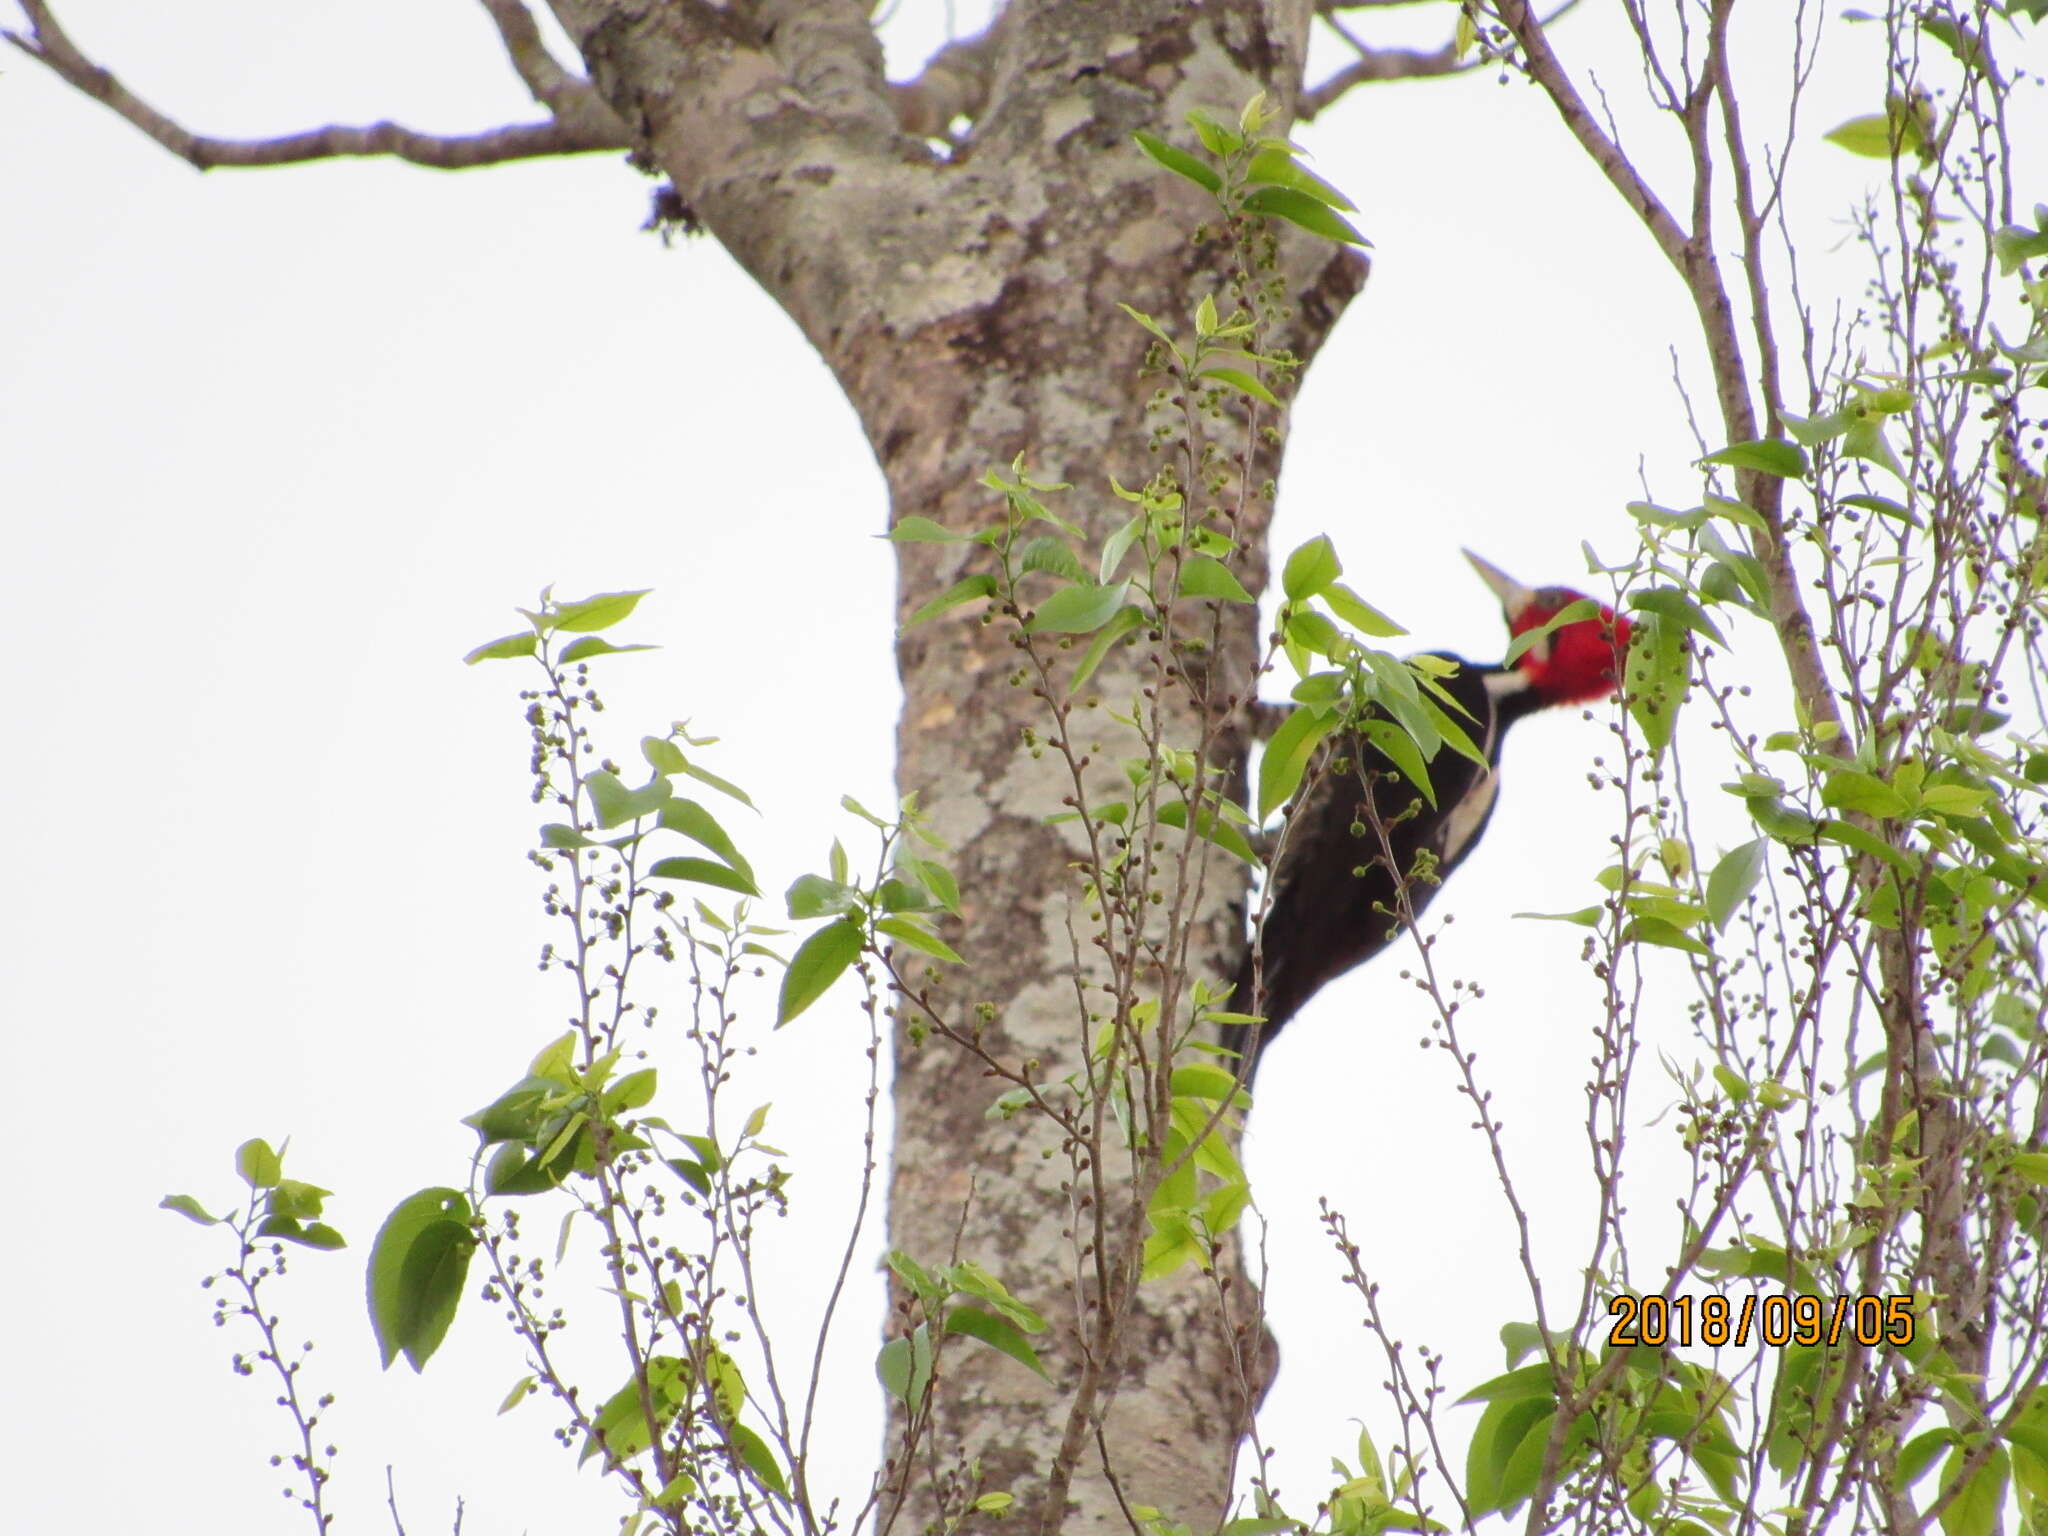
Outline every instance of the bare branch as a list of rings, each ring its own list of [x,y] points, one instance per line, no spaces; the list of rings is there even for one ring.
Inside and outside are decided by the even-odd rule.
[[[524,0],[480,0],[502,38],[514,68],[535,99],[558,118],[574,119],[582,111],[595,109],[611,115],[588,81],[564,68],[549,51]],[[618,129],[623,138],[624,125]]]
[[[1537,20],[1524,0],[1503,0],[1495,11],[1523,49],[1530,75],[1543,87],[1570,132],[1642,220],[1667,258],[1688,280],[1692,278],[1694,253],[1690,236],[1636,170],[1618,144],[1601,127],[1550,47],[1543,23]]]
[[[896,115],[885,84],[882,50],[865,5],[856,0],[757,0],[753,13],[769,48],[792,85],[821,113],[838,121],[859,123],[886,133],[896,132]]]
[[[917,77],[907,82],[892,82],[889,86],[898,123],[905,132],[921,138],[942,138],[955,118],[977,119],[985,110],[992,85],[999,27],[1008,10],[998,11],[996,20],[979,34],[950,42],[932,56]]]
[[[222,139],[194,134],[130,92],[112,72],[92,62],[73,44],[44,0],[19,0],[30,22],[29,32],[2,31],[8,42],[196,168],[271,166],[345,157],[389,156],[434,169],[462,169],[542,157],[628,148],[625,130],[594,96],[549,121],[509,125],[468,135],[429,135],[387,121],[363,126],[336,125],[269,139]],[[575,82],[564,77],[565,102]],[[491,4],[495,20],[501,5]]]
[[[1359,57],[1321,83],[1304,91],[1296,113],[1301,120],[1312,119],[1357,85],[1393,80],[1437,77],[1462,73],[1485,61],[1476,57],[1460,61],[1450,43],[1434,50],[1382,49],[1354,43],[1359,49]]]
[[[1393,80],[1440,77],[1461,74],[1494,61],[1478,52],[1461,59],[1455,41],[1430,51],[1373,47],[1354,34],[1337,18],[1340,11],[1414,4],[1417,0],[1319,0],[1316,13],[1359,55],[1351,64],[1329,76],[1322,84],[1305,90],[1296,113],[1301,120],[1311,119],[1356,86]],[[1579,0],[1565,0],[1542,23],[1547,26],[1575,7]]]

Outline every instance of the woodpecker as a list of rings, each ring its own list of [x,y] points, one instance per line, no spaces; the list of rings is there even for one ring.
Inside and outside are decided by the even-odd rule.
[[[1440,683],[1465,713],[1449,712],[1487,759],[1486,769],[1446,746],[1427,764],[1436,804],[1432,806],[1360,732],[1326,743],[1304,793],[1289,809],[1287,830],[1272,869],[1256,972],[1249,947],[1228,1007],[1266,1018],[1240,1067],[1248,1081],[1264,1048],[1323,985],[1371,958],[1400,932],[1402,891],[1409,911],[1418,915],[1481,837],[1494,807],[1502,739],[1512,723],[1546,708],[1603,699],[1613,694],[1630,624],[1603,605],[1598,614],[1560,626],[1506,665],[1478,665],[1435,652],[1458,669]],[[1585,595],[1565,587],[1526,588],[1468,550],[1465,556],[1500,599],[1511,637],[1539,627]],[[1393,852],[1390,860],[1374,825],[1376,818]]]

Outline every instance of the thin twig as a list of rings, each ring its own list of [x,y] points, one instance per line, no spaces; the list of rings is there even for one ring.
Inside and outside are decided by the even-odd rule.
[[[432,169],[457,170],[538,158],[626,149],[629,141],[622,126],[591,92],[587,110],[575,110],[541,122],[513,124],[463,135],[426,134],[389,121],[363,125],[331,125],[294,134],[258,139],[217,138],[193,133],[134,94],[111,71],[93,62],[71,41],[44,0],[20,0],[30,29],[0,31],[15,47],[197,169],[266,167],[341,158],[390,157]]]

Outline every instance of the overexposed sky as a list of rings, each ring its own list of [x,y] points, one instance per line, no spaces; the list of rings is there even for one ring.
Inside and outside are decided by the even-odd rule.
[[[361,1303],[361,1263],[383,1213],[418,1186],[460,1181],[472,1138],[456,1121],[515,1079],[566,1010],[558,978],[544,976],[517,666],[458,664],[539,590],[657,589],[620,636],[665,646],[601,671],[618,757],[675,717],[726,738],[711,763],[750,788],[766,815],[729,822],[772,892],[821,860],[844,793],[887,805],[896,708],[883,488],[848,408],[795,330],[708,240],[668,249],[638,230],[652,185],[609,155],[452,175],[375,162],[197,175],[24,58],[0,57],[0,559],[13,581],[4,644],[14,725],[1,773],[12,836],[0,978],[16,1058],[14,1256],[0,1273],[14,1340],[0,1415],[7,1529],[47,1532],[147,1509],[153,1531],[292,1530],[264,1457],[286,1444],[269,1385],[234,1378],[196,1279],[219,1258],[218,1235],[153,1209],[168,1190],[226,1203],[238,1141],[293,1138],[288,1173],[333,1188],[348,1255],[297,1257],[279,1304],[289,1335],[317,1338],[311,1384],[334,1392],[341,1530],[381,1523],[389,1463],[411,1530],[441,1529],[459,1496],[469,1532],[587,1532],[616,1505],[551,1442],[546,1404],[490,1416],[524,1365],[489,1308],[471,1300],[428,1375],[379,1374]],[[1530,583],[1583,581],[1582,538],[1614,558],[1631,547],[1627,499],[1696,500],[1670,347],[1690,369],[1688,306],[1647,242],[1532,88],[1481,75],[1360,92],[1304,135],[1376,243],[1374,278],[1308,381],[1296,413],[1276,548],[1331,533],[1357,587],[1434,648],[1498,655],[1498,610],[1457,555],[1468,544]],[[1264,1420],[1280,1484],[1306,1512],[1361,1416],[1383,1425],[1382,1368],[1314,1222],[1318,1194],[1346,1209],[1404,1339],[1446,1351],[1458,1390],[1498,1370],[1497,1323],[1530,1314],[1512,1274],[1512,1232],[1440,1053],[1415,1050],[1428,1014],[1392,956],[1322,996],[1268,1056],[1248,1151],[1266,1215],[1283,1373]],[[1433,910],[1454,917],[1438,963],[1488,988],[1463,1017],[1538,1205],[1541,1261],[1566,1286],[1589,1212],[1581,1086],[1600,995],[1571,929],[1509,917],[1584,905],[1615,807],[1585,784],[1608,730],[1569,713],[1518,730],[1493,831]],[[480,6],[376,0],[336,7],[72,0],[59,11],[78,43],[195,130],[247,136],[381,117],[452,132],[532,115]],[[774,1239],[780,1301],[803,1310],[810,1255],[843,1225],[856,1169],[861,1020],[843,997],[768,1040],[739,1100],[775,1100],[769,1137],[793,1154],[799,1217]],[[871,1362],[881,1290],[863,1263],[833,1367],[827,1473],[850,1491],[871,1466],[881,1419]],[[1841,35],[1804,134],[1818,175],[1798,216],[1820,244],[1870,168],[1810,142],[1881,92],[1864,40]],[[1596,6],[1559,29],[1560,48],[1591,50],[1621,113],[1637,79]],[[947,8],[907,0],[891,27],[900,72],[942,39]],[[1636,1103],[1646,1120],[1671,1096],[1650,1069]],[[1678,1008],[1660,1045],[1687,1054]]]

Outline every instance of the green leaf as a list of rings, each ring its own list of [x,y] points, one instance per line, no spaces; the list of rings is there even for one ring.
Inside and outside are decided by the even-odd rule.
[[[472,1212],[466,1197],[457,1189],[440,1187],[424,1189],[399,1204],[381,1227],[370,1254],[368,1287],[371,1318],[385,1369],[402,1352],[418,1373],[440,1344],[459,1304],[475,1239],[471,1227]]]
[[[1126,604],[1096,635],[1077,663],[1068,685],[1070,692],[1077,692],[1098,667],[1116,643],[1146,623],[1146,616],[1137,606]]]
[[[1921,805],[1927,811],[1946,816],[1975,816],[1981,814],[1990,798],[1989,790],[1960,784],[1934,784],[1927,787],[1921,794]]]
[[[1196,818],[1196,835],[1218,846],[1249,865],[1257,866],[1260,862],[1256,853],[1240,829],[1227,820],[1220,820],[1213,811],[1205,808]],[[1186,802],[1175,800],[1159,806],[1157,818],[1160,825],[1178,829],[1186,828],[1188,818]]]
[[[1393,720],[1382,718],[1369,718],[1359,723],[1358,732],[1371,741],[1395,766],[1432,808],[1438,803],[1423,753],[1409,732]]]
[[[1644,917],[1633,920],[1622,935],[1623,941],[1642,943],[1679,950],[1706,958],[1711,957],[1711,951],[1705,945],[1676,926],[1659,918]]]
[[[579,1039],[576,1030],[566,1030],[555,1038],[537,1054],[529,1064],[528,1076],[573,1089],[580,1085],[574,1066],[575,1049]]]
[[[724,864],[693,857],[670,857],[656,862],[647,872],[647,878],[671,879],[705,884],[733,891],[742,895],[757,897],[761,894],[752,880]]]
[[[912,949],[932,957],[956,964],[965,964],[964,959],[934,933],[913,919],[905,917],[887,917],[878,920],[874,925],[877,931],[893,938]]]
[[[2048,1152],[2014,1152],[2009,1159],[2012,1170],[2023,1179],[2037,1185],[2048,1186]]]
[[[1843,450],[1846,455],[1873,463],[1886,470],[1903,483],[1907,478],[1904,470],[1884,434],[1882,417],[1874,414],[1860,418],[1849,427],[1843,437]]]
[[[159,1208],[174,1211],[201,1225],[217,1225],[220,1219],[212,1216],[193,1197],[186,1195],[167,1195],[159,1203]]]
[[[1223,186],[1220,174],[1208,164],[1185,151],[1168,144],[1150,133],[1139,131],[1133,133],[1133,138],[1143,152],[1157,164],[1199,186],[1214,196]]]
[[[884,537],[895,542],[961,542],[966,536],[949,529],[929,518],[914,513],[899,519]]]
[[[1629,605],[1633,611],[1652,613],[1681,625],[1726,648],[1727,643],[1723,635],[1701,607],[1685,591],[1672,587],[1647,589],[1630,595]]]
[[[1989,1536],[1997,1529],[2010,1474],[2010,1457],[2004,1445],[1995,1446],[1938,1516],[1946,1536]],[[1950,1450],[1942,1481],[1945,1492],[1953,1485],[1970,1457],[1971,1441],[1963,1439]]]
[[[1758,838],[1724,854],[1708,877],[1706,897],[1709,916],[1715,931],[1723,931],[1761,878],[1768,849],[1768,838]]]
[[[1734,444],[1704,457],[1700,463],[1755,470],[1782,478],[1802,479],[1808,470],[1805,452],[1795,444],[1781,439],[1766,439]]]
[[[1824,804],[1836,809],[1863,813],[1880,819],[1901,817],[1908,810],[1908,803],[1898,790],[1875,776],[1844,766],[1832,768],[1821,788],[1821,797]]]
[[[1025,541],[1017,549],[1016,556],[1019,570],[1025,572],[1041,572],[1075,582],[1085,579],[1080,561],[1066,541],[1051,535],[1041,535]]]
[[[1211,598],[1236,602],[1250,602],[1254,600],[1235,575],[1219,561],[1209,556],[1195,555],[1186,559],[1181,568],[1179,594],[1184,597]]]
[[[1518,912],[1512,915],[1519,919],[1563,922],[1588,928],[1597,927],[1605,911],[1601,906],[1595,905],[1564,913]]]
[[[1503,658],[1504,664],[1511,666],[1527,652],[1563,627],[1599,616],[1600,604],[1590,597],[1581,597],[1564,606],[1541,624],[1519,632],[1512,637]]]
[[[545,622],[550,629],[578,633],[594,632],[606,629],[630,616],[639,602],[651,589],[596,594],[585,599],[559,604]]]
[[[1239,369],[1224,367],[1214,367],[1202,371],[1197,377],[1208,379],[1213,379],[1263,403],[1279,408],[1281,403],[1268,387],[1252,375]]]
[[[520,1196],[541,1193],[558,1187],[572,1170],[531,1153],[525,1142],[507,1141],[493,1154],[485,1170],[485,1191],[492,1196]]]
[[[608,829],[656,812],[673,796],[673,788],[666,777],[656,776],[641,788],[629,790],[615,774],[605,770],[597,770],[585,775],[584,786],[589,795],[600,828]]]
[[[907,1338],[897,1337],[886,1341],[877,1355],[876,1368],[877,1378],[888,1394],[908,1406],[914,1406],[909,1392],[912,1356],[911,1344]]]
[[[1186,119],[1209,152],[1220,157],[1234,153],[1244,146],[1244,138],[1236,128],[1226,125],[1205,109],[1197,108],[1189,112]]]
[[[971,1259],[953,1264],[944,1274],[955,1290],[979,1297],[1025,1333],[1040,1333],[1046,1331],[1048,1324],[1042,1315],[1015,1297],[997,1277]]]
[[[1177,360],[1184,360],[1181,351],[1164,329],[1149,315],[1119,301],[1118,307],[1169,350]]]
[[[1248,1106],[1249,1101],[1235,1073],[1213,1063],[1197,1062],[1173,1068],[1170,1083],[1170,1091],[1174,1097],[1200,1100],[1206,1105],[1226,1101],[1241,1109]]]
[[[909,1336],[889,1340],[878,1354],[877,1373],[885,1389],[914,1410],[920,1406],[930,1383],[933,1354],[928,1324],[919,1324]]]
[[[783,1472],[772,1451],[756,1432],[742,1424],[733,1423],[726,1426],[735,1450],[742,1462],[763,1487],[786,1499],[788,1492]]]
[[[1757,796],[1746,799],[1747,808],[1754,822],[1774,840],[1796,846],[1810,844],[1823,833],[1823,824],[1781,797]]]
[[[598,636],[585,636],[573,642],[563,650],[558,659],[563,664],[577,663],[600,655],[652,650],[659,647],[648,644],[616,645]]]
[[[857,921],[842,919],[827,924],[805,940],[791,960],[783,978],[777,1016],[777,1028],[792,1021],[822,996],[853,963],[862,951],[864,935]]]
[[[1342,212],[1356,212],[1356,206],[1333,186],[1304,167],[1286,150],[1271,146],[1261,148],[1254,154],[1245,172],[1247,184],[1262,184],[1291,188]]]
[[[916,881],[890,876],[882,881],[875,892],[874,901],[886,913],[912,912],[917,913],[929,910],[934,904],[926,889]]]
[[[709,786],[753,809],[751,798],[735,784],[691,762],[672,741],[664,738],[644,737],[641,742],[643,754],[657,773],[667,776],[683,774]],[[677,826],[688,835],[697,835],[684,826]],[[735,867],[744,867],[744,862],[734,859]]]
[[[1314,609],[1302,607],[1286,610],[1282,631],[1289,643],[1307,652],[1340,661],[1348,657],[1352,648],[1348,640],[1331,620]]]
[[[1349,222],[1319,198],[1291,187],[1265,186],[1249,194],[1241,205],[1245,212],[1280,218],[1318,236],[1340,243],[1369,247],[1371,243]]]
[[[1391,638],[1405,635],[1410,632],[1366,602],[1349,586],[1333,580],[1320,593],[1321,598],[1341,620],[1361,633],[1374,638]]]
[[[308,1219],[317,1217],[322,1213],[323,1201],[333,1192],[299,1180],[280,1178],[272,1188],[268,1198],[268,1209],[274,1214],[295,1219]]]
[[[1023,628],[1029,633],[1091,633],[1108,624],[1125,604],[1129,582],[1119,582],[1106,586],[1094,586],[1078,583],[1055,592],[1038,606]]]
[[[603,1107],[609,1113],[616,1114],[644,1107],[653,1100],[657,1088],[658,1072],[653,1067],[634,1071],[621,1078],[603,1094]]]
[[[886,1256],[886,1264],[891,1271],[901,1278],[927,1309],[935,1308],[952,1290],[951,1284],[943,1284],[913,1258],[902,1250],[893,1250]]]
[[[1043,1367],[1036,1352],[1014,1325],[1004,1318],[970,1305],[962,1305],[950,1310],[945,1326],[948,1333],[976,1338],[1016,1360],[1046,1380],[1051,1379]]]
[[[1868,494],[1858,494],[1841,497],[1839,501],[1840,505],[1869,511],[1882,516],[1896,519],[1916,528],[1924,527],[1923,521],[1906,506],[1892,499]]]
[[[464,664],[472,666],[484,660],[529,657],[537,653],[539,635],[530,630],[522,633],[506,636],[474,648],[463,657]]]
[[[976,599],[994,596],[998,590],[996,578],[990,573],[979,573],[962,578],[937,597],[932,599],[917,610],[900,626],[904,630],[915,627],[951,609]]]
[[[748,861],[742,856],[717,820],[700,804],[690,799],[672,798],[662,804],[657,817],[661,827],[680,833],[712,851],[728,865],[752,883],[754,874]],[[648,738],[642,748],[658,739]]]
[[[1456,1401],[1460,1403],[1497,1402],[1536,1399],[1548,1401],[1554,1397],[1555,1386],[1552,1368],[1547,1361],[1501,1374],[1472,1389]]]
[[[1910,108],[1902,105],[1883,114],[1868,115],[1849,119],[1824,135],[1824,140],[1859,156],[1881,159],[1895,159],[1903,152],[1918,152],[1924,148],[1924,135],[1918,114]]]
[[[1716,601],[1730,600],[1727,593],[1716,588],[1713,579],[1717,573],[1722,573],[1722,580],[1733,582],[1739,590],[1740,598],[1760,614],[1766,611],[1769,599],[1768,581],[1760,561],[1746,550],[1731,546],[1713,526],[1706,526],[1699,531],[1700,547],[1713,557],[1715,564],[1699,584],[1702,595]]]
[[[1689,681],[1689,660],[1685,627],[1653,611],[1641,613],[1633,628],[1624,668],[1624,690],[1629,711],[1653,751],[1662,753],[1673,737],[1676,715],[1685,698]]]
[[[854,910],[859,905],[859,892],[849,884],[819,876],[806,874],[794,881],[786,893],[787,910],[791,919],[801,921],[827,916],[837,916]]]
[[[1267,744],[1260,763],[1258,820],[1262,822],[1291,798],[1299,786],[1316,749],[1330,732],[1334,719],[1305,707],[1296,710],[1281,724]]]
[[[252,1189],[267,1189],[276,1186],[282,1177],[280,1156],[261,1137],[244,1142],[236,1152],[236,1171]]]
[[[1326,591],[1342,573],[1342,566],[1327,535],[1317,535],[1296,548],[1288,557],[1283,568],[1282,583],[1284,595],[1290,603],[1299,604]]]
[[[1143,533],[1148,521],[1147,514],[1141,511],[1116,530],[1105,542],[1100,561],[1098,573],[1099,582],[1106,585],[1122,563],[1130,548]]]
[[[950,870],[936,862],[905,854],[898,857],[898,867],[917,881],[943,909],[958,916],[960,908],[957,884]]]
[[[1992,245],[2002,276],[2011,276],[2025,261],[2048,254],[2048,226],[2038,231],[2014,225],[2001,228],[1992,236]]]
[[[633,1376],[607,1399],[592,1420],[592,1432],[586,1439],[579,1457],[579,1465],[603,1450],[608,1466],[618,1466],[651,1448],[658,1426],[665,1424],[680,1409],[695,1377],[691,1363],[676,1357],[656,1355],[646,1360],[644,1396],[640,1374]],[[648,1422],[650,1405],[655,1423]]]
[[[1961,1439],[1955,1430],[1944,1426],[1927,1431],[1911,1440],[1899,1453],[1893,1470],[1892,1483],[1894,1488],[1903,1490],[1919,1480],[1931,1467],[1941,1450]]]

